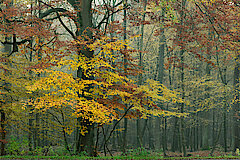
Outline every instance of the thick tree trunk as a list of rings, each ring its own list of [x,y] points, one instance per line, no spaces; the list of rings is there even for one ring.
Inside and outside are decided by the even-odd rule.
[[[88,39],[92,39],[92,33],[90,29],[92,26],[92,0],[80,0],[82,1],[76,0],[68,0],[68,1],[73,7],[77,13],[78,18],[77,21],[78,21],[77,26],[76,37],[78,36],[82,36],[83,38],[88,37]],[[93,124],[87,120],[86,120],[81,117],[80,116],[77,120],[78,122],[78,126],[82,126],[81,127],[77,127],[78,131],[77,130],[76,137],[76,152],[78,153],[83,151],[87,152],[89,156],[95,156],[96,154],[94,148],[94,124]],[[81,53],[87,57],[92,59],[93,53],[92,51],[91,51],[86,47],[79,46],[79,54]],[[83,80],[89,80],[93,78],[91,77],[85,76],[83,70],[82,72],[82,68],[79,67],[77,71],[77,77]],[[83,127],[86,128],[87,132],[83,136],[79,130],[79,129]],[[87,97],[85,98],[89,99],[91,98]],[[83,95],[78,95],[81,96],[85,96]],[[81,34],[86,34],[84,35]],[[91,87],[90,85],[89,88]]]

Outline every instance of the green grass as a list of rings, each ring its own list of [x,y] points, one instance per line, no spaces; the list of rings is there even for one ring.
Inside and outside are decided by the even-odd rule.
[[[0,159],[6,159],[4,160],[13,159],[21,159],[32,160],[49,159],[68,159],[72,160],[83,159],[167,159],[187,159],[240,159],[240,156],[236,157],[237,156],[230,156],[212,157],[173,157],[165,158],[161,156],[123,156],[105,157],[96,157],[78,156],[12,156],[8,155],[10,156],[1,156]]]

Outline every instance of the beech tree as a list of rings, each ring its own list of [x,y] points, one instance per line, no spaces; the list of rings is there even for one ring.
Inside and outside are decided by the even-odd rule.
[[[189,151],[196,151],[200,149],[211,149],[211,155],[216,150],[219,144],[224,147],[225,152],[239,148],[239,62],[239,4],[234,1],[173,0],[169,1],[147,0],[111,0],[107,1],[95,0],[71,0],[61,1],[57,0],[19,1],[10,2],[6,0],[0,3],[0,38],[3,48],[0,55],[0,77],[1,155],[14,153],[8,150],[12,140],[10,136],[21,135],[28,137],[29,152],[33,153],[40,147],[47,149],[44,154],[48,154],[50,146],[62,144],[68,155],[85,153],[91,156],[97,156],[98,152],[103,149],[104,154],[112,154],[113,149],[118,149],[128,154],[127,150],[132,146],[148,148],[153,150],[163,148],[164,156],[168,156],[169,143],[173,151],[181,151],[185,157]],[[116,141],[120,147],[116,148]]]

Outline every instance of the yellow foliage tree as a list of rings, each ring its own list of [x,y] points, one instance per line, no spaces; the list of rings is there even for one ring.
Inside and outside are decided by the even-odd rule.
[[[53,108],[57,109],[63,107],[63,106],[71,108],[73,117],[80,117],[92,123],[105,124],[120,118],[121,113],[119,111],[126,109],[130,106],[133,111],[137,111],[141,113],[143,118],[151,115],[158,116],[165,115],[169,116],[173,115],[178,116],[187,115],[173,112],[164,111],[156,106],[159,101],[163,102],[182,103],[184,102],[179,98],[177,93],[168,89],[163,85],[153,80],[148,80],[143,86],[137,86],[133,80],[119,73],[116,67],[113,67],[112,62],[116,61],[122,49],[124,49],[128,42],[115,39],[115,41],[109,41],[109,37],[104,37],[87,46],[91,49],[90,50],[95,51],[95,56],[90,59],[82,55],[67,59],[61,59],[60,61],[52,60],[58,64],[57,68],[47,69],[39,69],[34,71],[37,74],[47,75],[45,77],[41,77],[31,85],[27,86],[27,89],[31,92],[37,91],[41,93],[41,96],[30,100],[26,104],[34,106],[37,109],[43,111]],[[86,76],[93,77],[92,80],[87,80],[76,78],[69,70],[73,71],[77,71],[80,66]],[[82,128],[81,134],[83,134],[87,131]],[[65,66],[68,70],[69,71],[63,71]],[[114,50],[116,54],[112,54]],[[132,117],[128,115],[128,117],[134,118]]]

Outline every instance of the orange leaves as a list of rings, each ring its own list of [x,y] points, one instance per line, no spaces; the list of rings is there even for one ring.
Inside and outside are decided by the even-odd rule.
[[[7,144],[8,142],[8,141],[4,139],[2,140],[1,138],[0,142],[4,144]],[[2,132],[1,130],[0,132]]]

